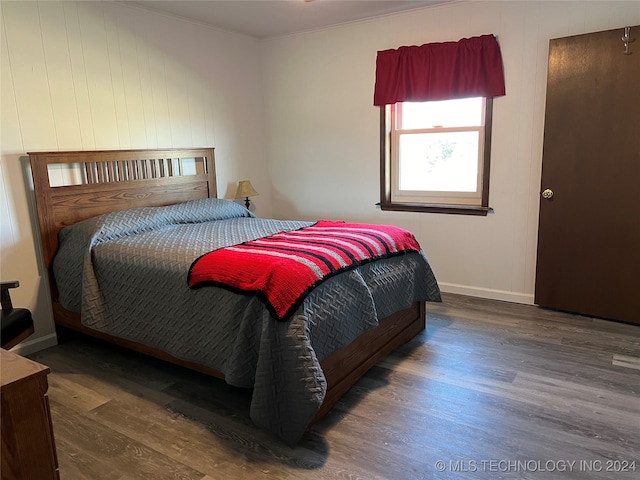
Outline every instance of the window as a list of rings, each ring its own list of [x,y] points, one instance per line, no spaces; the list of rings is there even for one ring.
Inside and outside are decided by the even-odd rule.
[[[494,97],[505,95],[504,73],[500,48],[494,35],[483,35],[452,42],[431,43],[378,51],[376,59],[376,76],[373,104],[381,108],[380,154],[381,158],[380,189],[380,207],[385,210],[426,211],[485,215],[491,210],[488,206],[492,108]]]
[[[475,97],[462,99],[424,102],[399,102],[381,107],[381,209],[388,210],[428,211],[485,215],[490,210],[488,206],[492,98]]]

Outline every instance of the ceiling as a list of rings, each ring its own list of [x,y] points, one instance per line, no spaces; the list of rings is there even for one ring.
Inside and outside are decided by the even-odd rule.
[[[258,38],[266,38],[307,31],[427,6],[449,2],[453,0],[419,0],[415,1],[395,0],[198,0],[124,0],[123,3],[171,15]]]

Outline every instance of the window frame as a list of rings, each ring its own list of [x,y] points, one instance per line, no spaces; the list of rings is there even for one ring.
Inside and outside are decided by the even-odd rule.
[[[392,105],[380,106],[380,201],[379,205],[382,210],[398,211],[442,213],[476,215],[484,216],[493,211],[489,206],[489,191],[490,163],[493,99],[492,97],[485,97],[484,133],[482,159],[481,163],[482,172],[478,173],[482,175],[481,183],[480,205],[474,205],[414,202],[392,200],[392,180],[393,172],[392,153],[395,147],[392,141]]]

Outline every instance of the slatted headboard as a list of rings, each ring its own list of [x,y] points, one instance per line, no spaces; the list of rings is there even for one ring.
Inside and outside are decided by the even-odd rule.
[[[53,295],[57,295],[51,270],[52,262],[58,247],[58,233],[64,227],[94,216],[128,208],[168,205],[185,201],[217,196],[214,153],[214,148],[189,149],[126,150],[94,151],[36,152],[29,154],[45,264],[48,271]],[[67,182],[51,182],[54,173]]]

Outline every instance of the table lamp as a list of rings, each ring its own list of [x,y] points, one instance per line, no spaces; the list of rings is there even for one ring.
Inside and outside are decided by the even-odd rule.
[[[248,210],[251,204],[249,197],[259,195],[259,193],[254,189],[249,180],[243,180],[238,182],[238,187],[236,193],[236,198],[240,198],[244,197],[245,201],[245,205]]]

